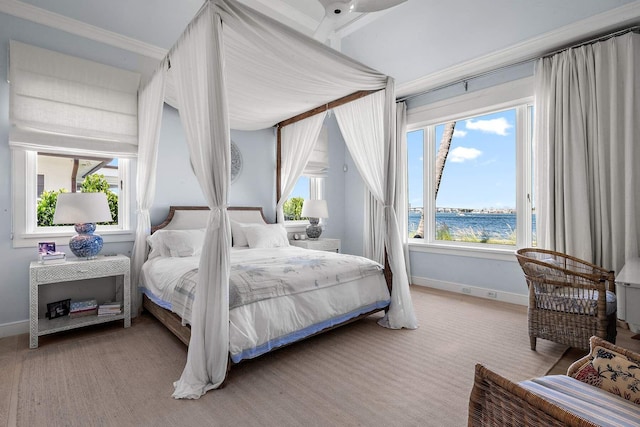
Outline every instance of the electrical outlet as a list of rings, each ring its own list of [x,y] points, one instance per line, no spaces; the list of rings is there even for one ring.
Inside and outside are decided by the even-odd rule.
[[[488,297],[491,298],[497,298],[497,292],[493,291],[488,291],[487,294]]]
[[[466,294],[471,294],[471,289],[469,288],[464,287],[463,289],[462,287],[462,292]]]

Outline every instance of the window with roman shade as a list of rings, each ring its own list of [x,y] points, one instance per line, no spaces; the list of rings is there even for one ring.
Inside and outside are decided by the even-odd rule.
[[[113,157],[134,157],[137,153],[137,92],[141,76],[136,73],[11,40],[10,45],[9,79],[10,83],[10,147],[26,150],[65,154],[76,154],[85,152]]]
[[[63,246],[74,232],[73,227],[55,226],[48,221],[47,209],[39,209],[51,202],[58,192],[83,191],[84,181],[110,185],[107,193],[117,196],[109,199],[117,213],[112,223],[98,226],[106,242],[128,241],[132,240],[129,203],[130,181],[130,160],[138,155],[138,105],[137,94],[140,81],[140,74],[107,65],[10,40],[9,63],[10,101],[9,106],[10,129],[9,144],[12,150],[12,192],[13,204],[12,243],[14,247],[30,247],[45,237]]]
[[[329,160],[328,145],[328,136],[326,127],[323,126],[321,130],[312,153],[303,171],[302,175],[311,178],[323,178],[327,176]]]
[[[301,214],[302,202],[309,199],[316,200],[324,199],[325,178],[327,177],[329,165],[328,136],[327,129],[323,126],[321,129],[311,154],[288,199],[284,202],[283,211],[286,222],[301,220]]]

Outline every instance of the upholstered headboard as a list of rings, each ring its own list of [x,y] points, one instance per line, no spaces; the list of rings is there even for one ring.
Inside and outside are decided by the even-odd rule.
[[[152,227],[151,232],[153,233],[158,230],[163,229],[185,230],[205,228],[209,214],[209,208],[205,206],[170,206],[169,212],[165,220],[161,223]],[[231,219],[243,223],[252,223],[263,224],[267,223],[261,207],[229,207],[228,212]]]

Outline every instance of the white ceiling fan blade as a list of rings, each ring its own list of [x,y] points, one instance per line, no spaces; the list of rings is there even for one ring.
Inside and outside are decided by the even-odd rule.
[[[334,30],[335,18],[327,15],[322,20],[315,31],[313,37],[317,40],[324,43],[328,38],[332,31]]]
[[[390,8],[405,2],[408,0],[354,0],[354,6],[353,11],[358,12],[365,13],[374,12]]]

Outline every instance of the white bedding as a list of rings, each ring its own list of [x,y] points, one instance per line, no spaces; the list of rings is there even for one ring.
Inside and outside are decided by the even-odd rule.
[[[383,274],[379,272],[362,278],[343,280],[338,284],[311,290],[305,289],[299,292],[256,301],[230,309],[230,353],[235,362],[244,359],[254,357],[271,349],[294,341],[328,327],[368,311],[386,306],[389,301],[389,293]],[[190,299],[183,294],[173,292],[181,277],[199,266],[199,257],[194,257],[160,257],[149,260],[144,265],[142,271],[143,290],[154,302],[177,313],[188,323],[190,316]],[[262,249],[231,249],[232,264],[254,263],[265,257],[280,257],[287,259],[308,255],[316,252],[294,247]],[[325,258],[328,252],[317,252],[318,256]]]

